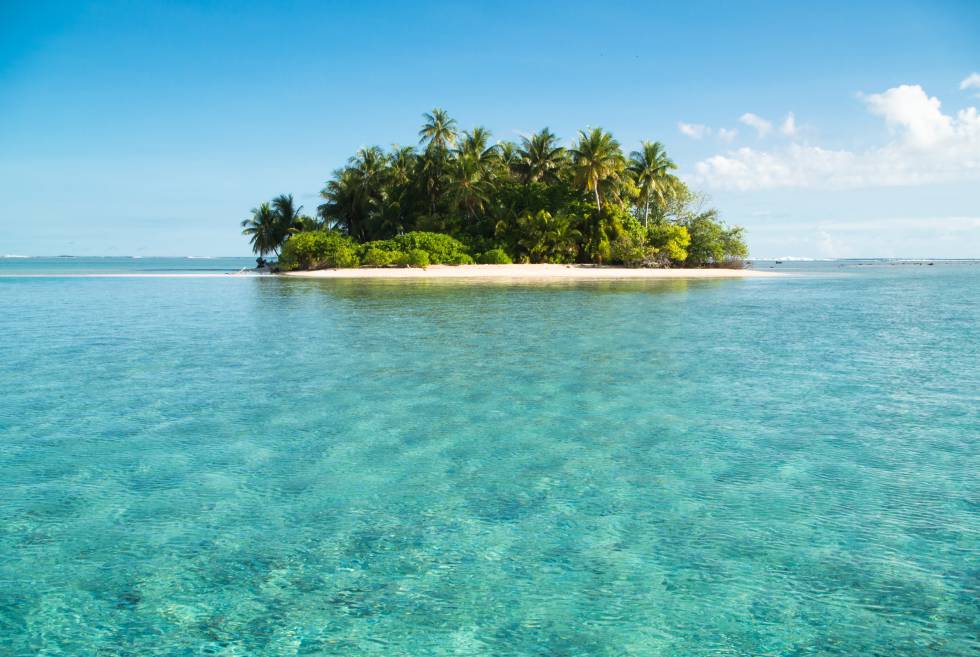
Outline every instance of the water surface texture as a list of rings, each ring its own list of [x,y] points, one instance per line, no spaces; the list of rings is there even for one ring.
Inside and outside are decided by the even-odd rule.
[[[980,265],[854,266],[829,263],[780,279],[525,285],[241,278],[0,278],[0,656],[373,655],[640,656],[977,655],[980,650]]]

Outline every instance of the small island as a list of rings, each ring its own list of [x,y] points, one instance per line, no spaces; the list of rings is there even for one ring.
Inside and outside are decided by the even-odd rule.
[[[731,227],[674,173],[678,169],[660,142],[644,141],[627,157],[618,141],[601,127],[580,131],[572,147],[566,148],[548,128],[520,140],[491,143],[491,133],[481,126],[462,132],[443,109],[425,114],[418,147],[364,148],[357,153],[324,186],[315,218],[304,214],[288,193],[257,206],[241,226],[262,266],[268,254],[277,257],[271,271],[321,277],[439,277],[604,278],[654,276],[674,277],[744,275],[748,250],[741,227]]]

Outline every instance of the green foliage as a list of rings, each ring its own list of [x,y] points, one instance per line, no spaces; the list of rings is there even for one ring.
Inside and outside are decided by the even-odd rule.
[[[485,251],[476,259],[481,264],[512,264],[512,260],[508,254],[502,249],[496,248]]]
[[[620,145],[611,134],[599,128],[594,128],[588,132],[580,131],[578,143],[571,151],[575,181],[585,192],[594,195],[597,210],[601,210],[601,200],[603,196],[612,196],[614,200],[619,200],[617,186],[622,184],[625,180],[626,161],[621,150]]]
[[[643,141],[641,150],[632,152],[630,156],[629,170],[637,189],[638,210],[642,211],[643,225],[648,226],[652,206],[662,211],[666,206],[669,198],[675,195],[682,184],[680,180],[670,172],[678,167],[668,156],[661,142],[652,142]]]
[[[451,256],[444,261],[444,264],[451,265],[467,265],[474,264],[474,259],[470,255],[463,253],[459,253]]]
[[[362,148],[331,176],[322,189],[317,221],[303,215],[288,195],[256,208],[242,226],[257,254],[277,253],[299,233],[333,230],[349,236],[360,245],[356,254],[374,267],[400,258],[382,254],[423,249],[433,264],[469,263],[472,254],[499,249],[516,260],[527,262],[609,262],[626,258],[633,262],[638,241],[657,249],[659,262],[705,267],[747,256],[743,232],[720,225],[713,211],[675,175],[676,166],[660,142],[644,141],[626,157],[617,139],[600,128],[581,131],[567,148],[560,137],[545,128],[518,142],[494,142],[491,133],[481,126],[462,131],[444,109],[426,114],[416,147]],[[683,235],[661,228],[636,236],[636,223],[646,227],[676,224],[687,228],[691,242],[685,246]]]
[[[362,243],[358,246],[359,252],[362,256],[371,249],[376,249],[382,251],[395,251],[399,250],[398,244],[393,240],[376,240]]]
[[[343,268],[357,267],[359,263],[356,246],[349,237],[335,231],[315,231],[296,234],[286,242],[279,259],[279,268],[285,271],[300,269]]]
[[[571,218],[562,214],[553,215],[544,209],[533,214],[527,211],[520,216],[517,223],[521,236],[517,242],[530,263],[558,263],[573,262],[578,251],[578,241],[581,235],[574,225]]]
[[[647,232],[636,218],[631,215],[617,218],[618,236],[610,243],[610,256],[613,261],[628,267],[647,267],[656,265],[657,249],[648,243]]]
[[[610,255],[612,260],[630,268],[653,266],[656,262],[657,249],[647,245],[641,235],[630,233],[625,233],[611,243]]]
[[[739,260],[747,256],[749,250],[742,237],[743,229],[739,227],[730,228],[718,220],[717,211],[711,210],[690,217],[684,224],[690,235],[690,244],[688,248],[688,257],[684,265],[693,267],[716,266],[723,264],[727,260]]]
[[[739,226],[724,229],[722,237],[724,256],[726,260],[741,260],[747,258],[749,254],[748,247],[744,240],[744,228]]]
[[[368,267],[382,267],[399,264],[405,255],[402,251],[394,250],[384,250],[375,246],[371,246],[364,251],[361,260],[362,265]]]
[[[649,244],[657,249],[661,258],[665,261],[664,264],[680,265],[684,263],[688,256],[687,248],[691,242],[691,236],[686,226],[664,223],[650,225],[647,232],[647,240]]]
[[[396,236],[392,240],[399,250],[407,252],[419,250],[426,252],[429,262],[425,264],[460,264],[465,260],[461,257],[467,255],[467,249],[461,242],[448,235],[428,232],[415,231]]]
[[[448,235],[421,231],[414,231],[386,240],[374,240],[360,245],[359,251],[362,262],[365,266],[380,267],[396,264],[402,266],[426,266],[430,264],[439,264],[458,265],[473,264],[474,260],[466,251],[465,245]],[[416,254],[410,257],[415,252],[426,254],[424,260]]]
[[[425,251],[421,249],[412,249],[401,255],[397,263],[401,266],[423,268],[427,267],[430,263],[429,254]]]

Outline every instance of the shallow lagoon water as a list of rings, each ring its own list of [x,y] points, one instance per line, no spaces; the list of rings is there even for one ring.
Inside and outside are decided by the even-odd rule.
[[[0,278],[0,655],[591,655],[976,655],[980,648],[980,265],[800,267],[806,273],[781,279],[537,284],[284,280],[273,278],[132,279]]]

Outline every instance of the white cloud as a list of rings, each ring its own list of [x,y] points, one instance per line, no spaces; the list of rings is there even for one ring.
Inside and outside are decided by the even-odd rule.
[[[786,117],[781,125],[780,130],[783,135],[790,137],[796,136],[797,128],[795,121],[795,116],[793,112],[790,112]]]
[[[959,85],[960,90],[976,89],[980,89],[980,73],[974,72],[961,81],[960,86]]]
[[[895,131],[905,131],[910,141],[918,145],[928,147],[952,135],[952,117],[942,114],[940,101],[934,97],[928,97],[920,85],[902,85],[889,89],[882,93],[863,97],[870,111],[874,114],[884,117],[888,126]]]
[[[703,124],[696,124],[681,122],[678,123],[678,128],[681,133],[693,139],[699,140],[711,133],[711,129]]]
[[[870,112],[883,118],[893,134],[892,140],[882,146],[861,151],[823,148],[819,146],[794,143],[782,149],[766,150],[743,148],[710,157],[696,164],[693,182],[717,189],[743,190],[796,187],[801,188],[837,189],[923,184],[980,179],[980,116],[974,106],[960,111],[955,116],[942,114],[939,99],[928,96],[918,85],[901,85],[881,93],[863,97]]]
[[[720,140],[726,143],[729,143],[735,139],[738,133],[738,129],[733,129],[719,128],[717,131],[717,135]]]
[[[759,137],[765,137],[772,129],[772,123],[753,113],[744,113],[739,119],[740,122],[753,128],[757,131]]]

